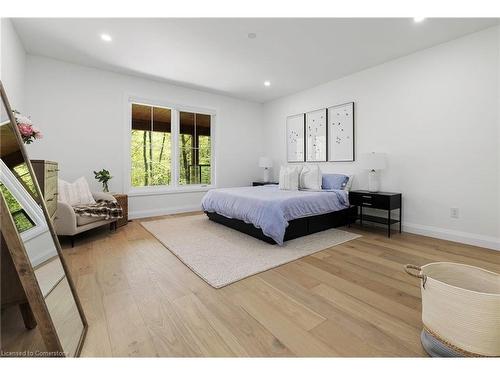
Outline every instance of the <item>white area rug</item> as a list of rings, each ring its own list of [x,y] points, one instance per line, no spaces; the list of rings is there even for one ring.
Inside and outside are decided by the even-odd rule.
[[[192,216],[175,217],[155,221],[141,222],[142,226],[155,236],[158,240],[199,276],[214,288],[220,288],[250,276],[317,252],[359,237],[359,235],[336,229],[331,229],[286,242],[284,246],[271,245],[245,234],[211,221],[204,215],[190,215]]]

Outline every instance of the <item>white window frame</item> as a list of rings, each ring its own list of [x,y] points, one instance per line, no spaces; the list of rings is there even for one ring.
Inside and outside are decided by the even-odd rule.
[[[216,110],[212,109],[176,104],[169,102],[151,99],[130,95],[126,95],[125,104],[125,113],[126,131],[124,137],[124,153],[125,157],[123,190],[130,196],[141,196],[182,193],[207,191],[216,187],[216,160],[215,156],[216,132]],[[171,110],[171,146],[173,146],[171,152],[171,185],[164,185],[137,187],[132,186],[131,181],[131,151],[132,111],[132,104],[140,104],[149,106],[166,108]],[[179,184],[179,177],[180,163],[178,159],[179,147],[179,128],[180,112],[192,112],[211,116],[211,184],[195,184],[183,185]]]
[[[25,243],[26,242],[48,231],[48,226],[41,208],[37,203],[2,160],[0,160],[0,182],[2,182],[14,197],[34,223],[33,227],[19,234]]]

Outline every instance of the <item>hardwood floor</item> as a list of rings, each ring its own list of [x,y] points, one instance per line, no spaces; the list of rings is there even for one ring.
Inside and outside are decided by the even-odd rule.
[[[388,240],[383,230],[350,228],[362,237],[251,277],[218,290],[212,288],[193,273],[141,226],[136,220],[112,233],[102,230],[78,242],[73,250],[63,243],[64,251],[89,322],[89,330],[81,356],[245,356],[259,357],[304,356],[425,356],[419,337],[421,326],[420,291],[418,281],[404,273],[402,266],[406,263],[421,265],[435,261],[451,261],[467,263],[500,273],[500,252],[409,234],[395,235]]]

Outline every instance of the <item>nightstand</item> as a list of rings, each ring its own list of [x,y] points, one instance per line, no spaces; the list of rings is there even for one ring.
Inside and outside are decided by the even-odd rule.
[[[391,234],[391,226],[394,224],[399,223],[399,233],[401,233],[402,209],[402,193],[380,192],[371,192],[363,190],[349,191],[349,201],[351,205],[359,206],[359,213],[358,217],[361,225],[366,221],[387,225],[387,232],[389,238]],[[387,217],[368,215],[363,213],[363,207],[379,209],[387,211]],[[393,209],[399,209],[399,220],[394,219],[390,216]]]
[[[126,194],[113,194],[113,196],[117,201],[121,207],[123,211],[123,216],[122,218],[117,220],[116,222],[116,226],[120,227],[126,225],[128,222],[128,195]]]
[[[252,186],[261,186],[270,184],[274,185],[278,185],[280,183],[276,182],[268,182],[258,181],[254,181],[253,183],[252,181]]]

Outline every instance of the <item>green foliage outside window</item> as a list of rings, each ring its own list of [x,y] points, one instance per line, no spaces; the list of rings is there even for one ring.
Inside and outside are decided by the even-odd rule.
[[[131,173],[132,185],[137,187],[144,186],[169,185],[171,181],[171,133],[136,130],[132,130],[131,145],[131,154],[132,168]]]
[[[35,200],[36,201],[38,201],[38,197],[34,183],[34,182],[29,171],[26,163],[23,163],[18,165],[13,168],[13,172],[21,183],[27,189],[30,194]]]
[[[170,115],[166,121],[165,117],[154,120],[154,107],[149,107],[145,105],[134,104],[137,116],[132,119],[138,124],[131,131],[131,184],[135,187],[171,185],[172,173],[171,167],[172,159],[172,136],[170,132],[170,125],[166,127],[167,131],[138,130],[143,127],[145,121],[147,126],[148,118],[142,117],[140,111],[147,112],[148,108],[152,109],[151,128],[158,129],[163,126],[161,121],[170,122]],[[193,126],[185,131],[192,131],[193,134],[180,134],[178,139],[179,153],[178,151],[179,185],[198,184],[211,184],[211,140],[210,135],[197,135],[197,145],[193,136],[195,133]],[[156,123],[159,127],[155,128]]]
[[[183,185],[190,184],[211,184],[211,145],[210,136],[198,136],[198,149],[192,147],[193,144],[191,135],[187,134],[181,134],[180,136],[179,161],[180,165],[179,184]]]
[[[211,184],[211,170],[210,166],[211,162],[211,140],[210,136],[199,136],[199,162],[201,173],[201,179],[200,183],[205,184]]]
[[[16,227],[20,233],[32,228],[35,226],[34,223],[17,200],[11,193],[4,184],[0,183],[0,190],[7,204],[7,206],[14,220]]]

